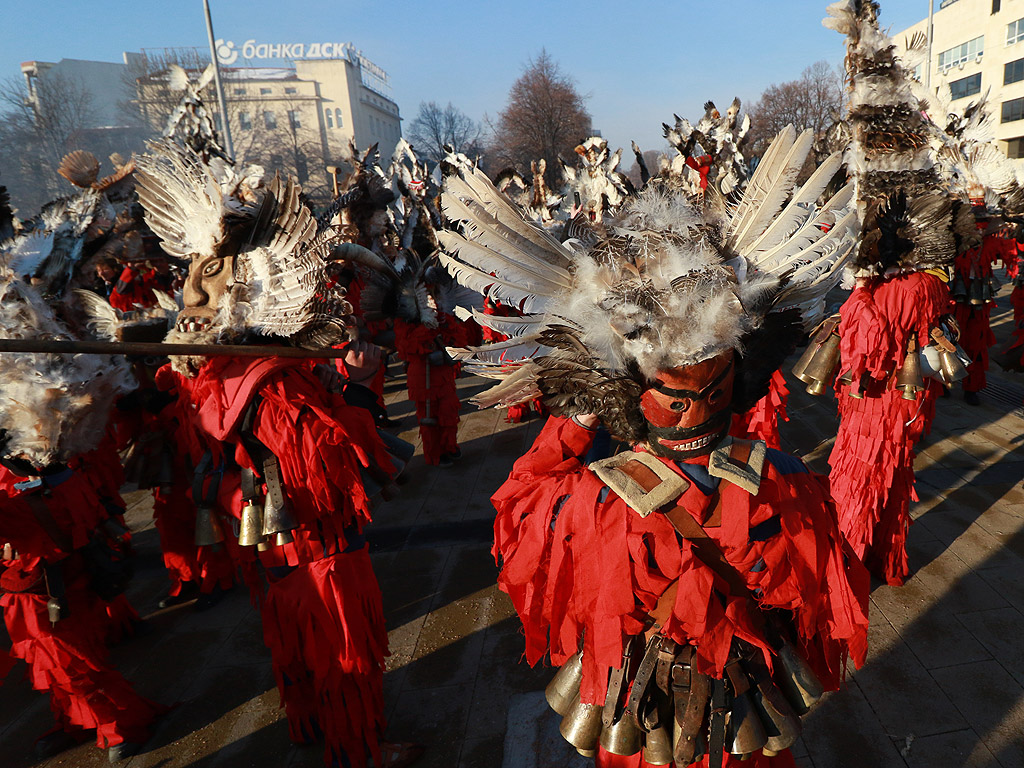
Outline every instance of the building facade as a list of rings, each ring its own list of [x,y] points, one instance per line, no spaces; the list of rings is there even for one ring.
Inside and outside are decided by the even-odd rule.
[[[21,72],[25,81],[27,98],[31,104],[44,97],[48,84],[81,91],[88,97],[88,108],[83,129],[121,128],[129,122],[122,105],[134,95],[125,77],[126,67],[122,63],[69,59],[62,59],[58,62],[28,61],[21,64]]]
[[[994,120],[994,133],[999,146],[1010,157],[1024,163],[1024,0],[943,0],[933,13],[931,54],[915,73],[920,81],[937,90],[943,82],[949,85],[953,109],[961,110],[987,91]],[[899,49],[903,49],[916,32],[927,36],[929,22],[927,18],[892,36]]]
[[[239,161],[259,163],[272,175],[275,171],[294,174],[309,194],[321,198],[331,188],[326,166],[343,166],[352,142],[361,151],[376,143],[383,158],[390,156],[401,135],[401,116],[397,104],[386,95],[387,75],[356,52],[339,47],[342,57],[295,60],[290,67],[252,67],[220,66],[235,156]],[[166,89],[166,71],[158,71],[138,78],[138,104],[145,121],[155,130],[161,130],[176,100]],[[212,84],[205,95],[211,110],[215,110],[216,97]]]

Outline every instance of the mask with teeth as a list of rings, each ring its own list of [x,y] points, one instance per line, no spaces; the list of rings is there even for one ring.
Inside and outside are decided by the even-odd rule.
[[[733,350],[726,351],[693,365],[659,371],[651,385],[642,395],[640,405],[647,427],[647,446],[654,453],[664,457],[683,460],[709,454],[715,449],[727,432],[730,421],[735,368]]]

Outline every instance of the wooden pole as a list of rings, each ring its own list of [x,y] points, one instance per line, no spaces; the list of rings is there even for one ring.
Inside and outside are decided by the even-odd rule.
[[[335,349],[309,350],[293,347],[262,345],[237,345],[179,344],[148,342],[115,342],[83,340],[0,339],[0,353],[145,355],[169,356],[174,355],[184,355],[214,357],[219,356],[309,358],[339,358],[347,354],[347,349]]]

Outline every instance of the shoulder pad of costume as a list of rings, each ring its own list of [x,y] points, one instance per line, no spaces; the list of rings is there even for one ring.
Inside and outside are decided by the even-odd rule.
[[[690,483],[653,455],[643,452],[625,451],[612,457],[591,463],[588,467],[632,509],[643,517],[675,500],[689,488]]]
[[[738,486],[754,496],[758,493],[767,451],[766,443],[762,441],[753,441],[734,438],[712,452],[709,458],[708,471],[711,476],[721,478]]]

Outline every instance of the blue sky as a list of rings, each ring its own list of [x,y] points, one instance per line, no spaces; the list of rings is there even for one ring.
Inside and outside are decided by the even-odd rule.
[[[475,119],[496,115],[503,108],[509,87],[531,57],[545,47],[586,94],[595,125],[612,144],[627,149],[632,138],[647,150],[664,148],[660,125],[677,113],[695,120],[708,97],[723,107],[737,94],[745,103],[755,100],[768,84],[797,78],[805,66],[822,59],[838,65],[844,54],[841,36],[820,26],[827,3],[816,0],[695,0],[610,2],[606,0],[478,0],[469,3],[446,0],[303,0],[211,0],[216,35],[239,45],[249,39],[268,43],[351,42],[390,74],[393,95],[407,124],[422,101],[452,102]],[[0,28],[0,79],[20,76],[20,61],[71,58],[120,61],[122,50],[207,45],[201,0],[39,0],[4,0]],[[896,32],[927,16],[928,0],[882,0],[881,23]]]

